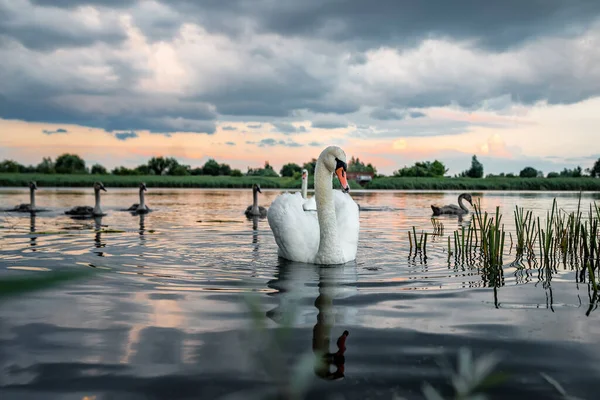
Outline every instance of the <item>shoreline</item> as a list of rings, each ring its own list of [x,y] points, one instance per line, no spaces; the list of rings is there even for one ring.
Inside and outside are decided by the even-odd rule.
[[[262,189],[301,189],[301,180],[285,177],[271,177],[249,176],[236,177],[226,176],[157,176],[153,175],[141,176],[89,175],[0,173],[0,188],[12,189],[25,188],[30,180],[35,180],[39,188],[70,188],[91,187],[95,181],[102,181],[106,187],[121,188],[136,188],[140,182],[145,182],[148,188],[160,188],[165,189],[174,188],[221,189],[250,189],[254,183],[258,183]],[[478,179],[468,178],[412,178],[384,177],[375,179],[363,187],[356,182],[350,181],[351,190],[362,191],[501,191],[538,192],[542,191],[569,192],[600,192],[600,179],[587,177],[575,178],[485,178]],[[309,179],[309,188],[313,189],[312,175]],[[339,188],[339,182],[334,178],[334,188]]]

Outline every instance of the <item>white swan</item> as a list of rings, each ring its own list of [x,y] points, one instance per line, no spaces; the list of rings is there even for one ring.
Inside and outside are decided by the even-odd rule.
[[[343,150],[336,146],[328,146],[319,156],[315,170],[315,185],[316,213],[305,213],[303,207],[304,200],[300,192],[280,194],[272,203],[268,212],[268,222],[278,246],[278,255],[288,260],[314,264],[341,264],[354,260],[356,256],[359,233],[359,208],[348,193],[350,189],[346,177],[346,156]],[[344,191],[333,190],[332,177],[334,171]]]
[[[301,190],[303,199],[305,199],[305,202],[303,204],[303,209],[306,211],[316,211],[316,204],[315,197],[309,198],[307,197],[308,177],[308,170],[303,168],[302,173],[302,186]]]

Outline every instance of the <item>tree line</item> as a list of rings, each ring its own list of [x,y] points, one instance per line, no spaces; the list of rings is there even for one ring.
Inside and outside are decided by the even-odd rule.
[[[122,166],[116,167],[109,172],[105,167],[96,163],[89,168],[81,157],[75,154],[66,153],[57,157],[54,161],[49,157],[44,157],[39,164],[26,166],[12,160],[5,160],[0,163],[0,173],[33,173],[56,174],[74,174],[153,175],[187,176],[187,175],[236,176],[290,177],[296,179],[300,178],[302,169],[306,169],[313,176],[317,160],[313,158],[301,165],[294,163],[286,163],[277,173],[267,160],[263,167],[255,168],[248,167],[245,173],[238,169],[233,169],[227,164],[218,162],[211,158],[203,166],[193,168],[188,165],[182,164],[172,157],[153,157],[146,163],[133,168],[129,168]],[[424,177],[439,178],[446,177],[448,170],[442,161],[429,161],[417,162],[411,166],[406,166],[393,172],[394,177]],[[549,172],[545,178],[559,178],[600,177],[600,158],[592,167],[584,170],[579,166],[572,169],[566,168],[559,172]],[[543,172],[531,167],[526,167],[517,174],[510,173],[488,174],[485,178],[529,178],[544,177]],[[366,164],[358,158],[352,157],[348,163],[348,172],[357,172],[370,173],[377,177],[384,175],[377,175],[377,169],[370,163]],[[454,176],[465,178],[484,178],[484,165],[473,155],[470,168]]]
[[[5,160],[0,163],[0,173],[32,173],[55,174],[93,174],[104,175],[108,174],[125,176],[126,175],[161,175],[178,176],[199,175],[222,176],[240,176],[287,177],[300,178],[302,169],[307,169],[310,175],[314,174],[317,159],[313,158],[309,161],[301,165],[290,163],[284,165],[278,174],[267,160],[263,167],[255,168],[248,167],[246,173],[238,169],[233,169],[227,164],[218,162],[212,158],[205,162],[203,166],[193,168],[188,165],[182,164],[172,157],[153,157],[146,163],[133,168],[121,166],[114,168],[110,172],[103,166],[97,163],[89,167],[79,155],[66,153],[59,156],[53,161],[51,157],[46,157],[37,165],[23,165],[13,160]],[[358,159],[352,158],[349,164],[349,170],[377,172],[371,164],[366,165]]]

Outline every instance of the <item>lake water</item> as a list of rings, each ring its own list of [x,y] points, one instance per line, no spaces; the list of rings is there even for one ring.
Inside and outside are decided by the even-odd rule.
[[[477,357],[497,350],[502,357],[498,370],[508,374],[508,380],[489,391],[491,398],[563,398],[539,373],[545,373],[560,383],[570,395],[586,399],[597,398],[600,363],[598,310],[590,306],[589,285],[578,283],[575,270],[559,268],[550,281],[535,268],[516,269],[507,248],[501,285],[493,289],[478,268],[458,265],[448,260],[446,236],[460,225],[456,217],[441,217],[446,235],[430,238],[426,256],[410,254],[407,232],[413,227],[432,231],[430,204],[456,203],[457,192],[350,192],[362,208],[357,262],[331,268],[278,261],[276,245],[266,220],[247,220],[242,212],[252,202],[251,190],[201,190],[149,189],[146,202],[155,211],[143,217],[119,211],[137,201],[137,190],[108,188],[101,196],[106,216],[99,220],[74,220],[62,213],[74,205],[93,205],[92,189],[39,189],[37,205],[50,210],[39,215],[0,213],[0,277],[43,274],[50,270],[95,269],[94,276],[39,291],[0,299],[0,399],[251,399],[284,389],[284,383],[314,350],[336,352],[336,339],[347,329],[346,352],[327,369],[310,369],[307,398],[352,399],[422,399],[421,384],[428,382],[446,395],[452,393],[448,375],[438,364],[445,359],[454,365],[458,348],[469,347]],[[577,209],[577,193],[473,193],[489,213],[501,205],[507,230],[514,232],[513,209],[516,204],[543,216],[557,196],[559,206],[568,211]],[[29,200],[27,190],[4,188],[0,190],[0,208],[4,209]],[[249,308],[257,298],[265,331],[258,331]],[[264,190],[258,199],[267,208],[279,191]],[[583,205],[600,198],[598,194],[583,194]]]

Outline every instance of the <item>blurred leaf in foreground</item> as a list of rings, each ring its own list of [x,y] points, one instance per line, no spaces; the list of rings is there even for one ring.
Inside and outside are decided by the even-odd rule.
[[[0,300],[12,296],[23,294],[34,291],[52,288],[60,284],[89,276],[95,273],[93,270],[85,269],[87,270],[56,271],[41,273],[27,276],[25,275],[14,277],[4,277],[0,278]]]

